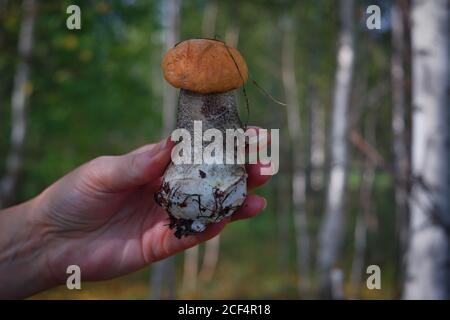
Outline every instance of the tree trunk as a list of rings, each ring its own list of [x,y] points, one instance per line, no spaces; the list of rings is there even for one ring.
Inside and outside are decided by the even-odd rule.
[[[311,93],[312,98],[310,104],[310,153],[309,157],[310,167],[310,177],[309,179],[310,189],[316,192],[322,190],[324,183],[325,148],[325,124],[324,109],[320,106],[320,102],[315,89]]]
[[[291,209],[290,206],[290,190],[289,186],[290,176],[286,169],[280,167],[280,171],[275,178],[277,186],[276,187],[276,198],[277,230],[277,242],[278,265],[280,273],[284,273],[288,271],[289,262],[290,240],[290,219],[289,213]],[[283,148],[280,146],[282,148],[280,155],[287,154],[287,152],[283,152]]]
[[[201,269],[199,275],[200,280],[205,283],[209,282],[213,279],[217,266],[219,258],[220,248],[220,235],[217,236],[209,240],[205,245],[205,250],[204,257]]]
[[[168,290],[168,299],[175,299],[175,267],[174,258],[171,257],[153,264],[150,282],[151,282],[151,291],[150,295],[151,299],[159,299],[163,298],[164,284],[167,284]],[[163,2],[163,21],[165,40],[164,52],[166,52],[178,42],[179,36],[180,6],[180,0],[167,0]],[[163,93],[163,125],[164,135],[168,137],[175,128],[175,113],[177,102],[177,94],[175,89],[164,82]]]
[[[6,160],[6,168],[4,177],[0,180],[0,208],[6,205],[10,199],[17,184],[17,179],[23,163],[23,151],[26,139],[27,125],[27,108],[29,91],[28,89],[30,69],[30,61],[33,44],[35,19],[36,9],[34,0],[25,0],[22,5],[23,9],[23,15],[21,23],[19,38],[18,49],[19,60],[14,78],[11,103],[11,127],[10,150]]]
[[[295,59],[295,31],[292,20],[287,17],[286,24],[286,28],[284,32],[282,48],[282,78],[287,104],[287,115],[288,129],[290,137],[292,149],[292,167],[293,171],[292,186],[292,192],[294,220],[296,230],[297,260],[299,280],[299,293],[302,298],[308,293],[309,287],[310,267],[310,240],[308,234],[308,228],[307,217],[305,209],[305,192],[306,184],[305,177],[304,160],[302,156],[302,139],[300,110],[298,92],[298,86],[295,73],[296,68]]]
[[[338,261],[343,240],[344,214],[344,208],[348,159],[348,143],[347,139],[348,125],[348,113],[352,82],[354,59],[354,25],[353,20],[354,0],[340,0],[340,16],[341,26],[338,51],[336,76],[334,92],[330,142],[331,148],[330,180],[327,191],[324,221],[321,227],[319,238],[319,263],[321,295],[326,298],[332,298],[332,285],[330,272]]]
[[[354,252],[350,276],[350,299],[361,299],[361,290],[363,283],[363,273],[367,243],[367,232],[369,227],[373,228],[376,217],[373,213],[373,208],[372,193],[376,168],[380,163],[378,154],[376,151],[376,116],[370,116],[366,116],[364,125],[365,137],[360,136],[358,132],[363,113],[367,113],[370,115],[376,115],[377,110],[374,110],[374,106],[382,97],[385,89],[379,85],[368,91],[367,82],[367,77],[364,71],[360,71],[365,75],[358,80],[358,86],[355,85],[355,95],[364,97],[352,108],[350,119],[350,141],[362,152],[363,158],[363,164],[360,177],[359,209],[357,214],[354,235]]]
[[[290,227],[292,224],[291,220],[292,204],[291,179],[292,175],[291,167],[292,163],[290,155],[291,150],[289,143],[280,143],[279,148],[279,172],[273,178],[272,186],[274,191],[269,191],[273,196],[274,206],[276,215],[277,235],[277,247],[276,245],[278,273],[283,274],[287,274],[289,270],[289,260],[291,249],[291,231]],[[267,126],[272,127],[287,128],[287,118],[281,106],[271,102],[269,112],[273,114]],[[272,31],[270,36],[271,40],[271,48],[274,55],[278,52],[282,42],[279,36],[283,31],[281,18]],[[276,83],[272,83],[271,92],[272,96],[279,96],[283,93],[277,91],[284,88],[279,88]],[[281,130],[279,134],[280,141],[285,141],[289,142],[289,135],[287,130]],[[277,70],[279,75],[282,70]]]
[[[239,42],[239,36],[240,32],[239,27],[239,23],[234,20],[227,28],[226,32],[225,33],[225,42],[229,45],[236,48]]]
[[[367,228],[365,218],[365,213],[363,208],[360,208],[358,212],[356,224],[354,234],[354,253],[351,270],[350,276],[351,292],[350,299],[358,299],[361,297],[362,275],[364,264],[365,253],[366,247],[366,240]],[[368,181],[372,178],[366,168],[361,174],[363,186],[362,188],[367,188],[372,181]],[[370,161],[366,161],[367,164]]]
[[[186,250],[185,253],[183,279],[183,291],[191,294],[195,292],[197,288],[198,263],[199,255],[199,245],[193,247]]]
[[[202,25],[202,36],[206,38],[213,38],[215,37],[216,27],[216,23],[218,12],[218,2],[215,0],[207,2],[207,3],[204,11]]]
[[[6,9],[7,9],[8,4],[9,0],[0,0],[0,17],[2,17],[2,18],[6,15],[7,11]]]
[[[411,213],[407,259],[407,270],[404,289],[404,299],[450,299],[450,245],[449,168],[449,66],[449,0],[434,0],[432,1],[414,1],[412,8],[413,111],[412,140],[412,184],[410,206]]]
[[[398,246],[397,250],[399,259],[398,263],[398,283],[403,283],[404,267],[404,255],[406,247],[409,211],[409,204],[408,206],[410,187],[409,179],[410,173],[410,133],[408,117],[410,114],[409,102],[407,98],[407,91],[409,75],[406,65],[410,53],[409,42],[409,2],[405,0],[396,0],[392,8],[392,34],[391,38],[393,51],[391,64],[392,98],[393,109],[392,110],[392,121],[393,139],[395,194],[397,222]]]
[[[361,293],[362,277],[364,265],[364,257],[366,252],[367,240],[366,241],[367,233],[367,222],[370,218],[372,207],[372,191],[375,174],[375,166],[370,159],[365,159],[364,166],[361,176],[361,186],[359,202],[360,203],[360,207],[356,221],[354,240],[354,252],[351,272],[350,275],[350,280],[352,291],[352,298],[357,299],[361,297]]]
[[[163,21],[165,41],[164,53],[174,46],[179,40],[180,9],[181,4],[180,0],[168,0],[163,2]],[[163,117],[164,135],[170,135],[175,128],[177,97],[177,90],[164,81],[163,112]]]

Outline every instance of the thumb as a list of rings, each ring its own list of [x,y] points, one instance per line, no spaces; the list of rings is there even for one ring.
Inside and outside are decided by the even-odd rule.
[[[92,161],[90,171],[94,180],[94,185],[100,186],[102,191],[111,192],[116,192],[123,191],[127,189],[145,184],[163,175],[165,169],[170,161],[172,148],[174,144],[169,137],[160,141],[151,148],[141,152],[133,152],[120,156],[106,156],[100,157]]]

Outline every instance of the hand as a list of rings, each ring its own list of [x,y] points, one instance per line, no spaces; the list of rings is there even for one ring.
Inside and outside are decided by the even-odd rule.
[[[168,227],[168,214],[153,200],[153,194],[160,187],[161,177],[170,161],[170,155],[173,144],[168,138],[157,144],[147,145],[123,156],[103,156],[95,159],[69,173],[47,189],[35,199],[31,221],[45,243],[45,263],[49,280],[55,284],[65,283],[67,266],[74,264],[80,266],[83,280],[104,280],[132,272],[158,260],[162,259],[212,238],[220,232],[228,222],[254,216],[266,207],[265,198],[250,194],[241,209],[231,217],[219,223],[211,225],[202,233],[181,239],[177,239]],[[260,165],[247,165],[249,190],[266,182],[269,177],[259,175]]]

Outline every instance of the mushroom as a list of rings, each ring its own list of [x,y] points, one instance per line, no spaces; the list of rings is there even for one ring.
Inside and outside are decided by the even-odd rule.
[[[192,137],[194,133],[194,121],[202,121],[202,134],[207,130],[213,128],[219,130],[225,137],[227,129],[242,129],[237,108],[236,89],[242,86],[247,79],[248,73],[247,67],[243,58],[237,50],[220,41],[208,39],[192,39],[181,42],[167,52],[162,62],[162,67],[165,79],[173,86],[180,89],[177,114],[177,128],[187,129]],[[175,235],[179,238],[204,231],[208,224],[218,222],[236,212],[243,203],[247,195],[246,182],[247,176],[244,164],[235,163],[229,164],[225,160],[220,164],[215,163],[211,164],[176,164],[172,162],[165,171],[161,188],[155,195],[155,199],[168,213],[170,220],[169,228],[175,229]],[[202,140],[202,148],[206,146],[206,142]]]

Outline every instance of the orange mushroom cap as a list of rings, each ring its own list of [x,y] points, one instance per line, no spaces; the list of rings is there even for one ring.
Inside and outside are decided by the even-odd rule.
[[[248,77],[248,69],[244,59],[236,49],[231,47],[220,41],[207,39],[191,39],[180,43],[168,51],[162,61],[162,67],[165,79],[174,87],[188,90],[204,94],[225,92],[242,86]]]

